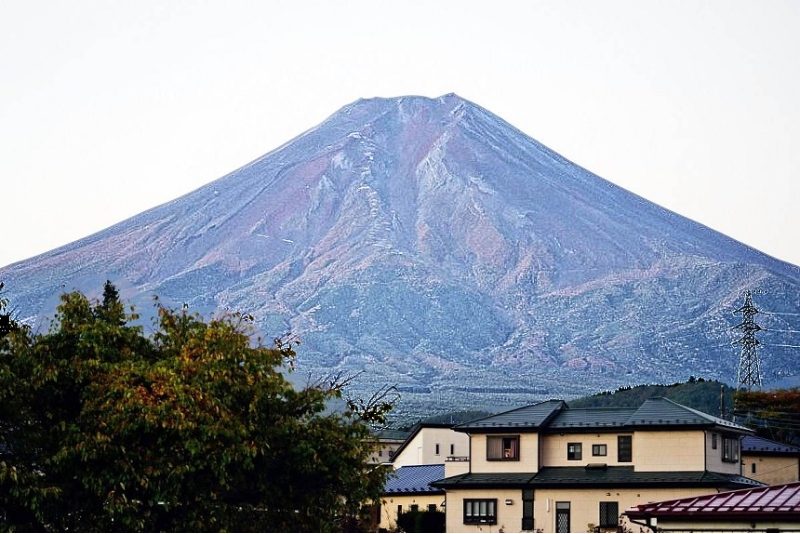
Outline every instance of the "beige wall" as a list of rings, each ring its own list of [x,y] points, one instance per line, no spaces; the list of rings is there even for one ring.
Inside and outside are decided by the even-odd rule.
[[[455,461],[446,461],[444,465],[445,469],[444,477],[446,478],[457,475],[465,473],[469,471],[469,459]]]
[[[587,532],[590,523],[596,527],[599,523],[599,514],[600,502],[617,502],[619,513],[622,514],[627,508],[644,503],[702,495],[716,492],[716,488],[660,489],[634,489],[614,490],[592,489],[567,489],[561,490],[543,489],[535,490],[534,497],[534,529],[546,532],[555,532],[555,503],[561,501],[570,503],[570,531],[575,532]],[[639,532],[639,525],[629,525],[625,517],[623,523],[634,532]]]
[[[471,454],[471,471],[475,473],[498,472],[538,472],[538,435],[533,433],[520,434],[520,452],[518,461],[509,460],[491,461],[487,460],[487,434],[472,434]],[[518,434],[510,433],[508,434],[488,434],[493,435],[513,436]]]
[[[633,451],[632,458],[636,471],[703,471],[705,467],[705,432],[701,430],[677,431],[644,431],[640,430],[633,433]]]
[[[447,457],[450,456],[451,443],[454,451],[453,456],[469,456],[469,436],[461,432],[456,432],[448,428],[423,428],[392,462],[395,468],[410,465],[427,465],[444,463]],[[439,444],[439,455],[436,454],[436,444]]]
[[[543,435],[542,442],[542,465],[547,467],[582,466],[591,463],[604,463],[610,466],[615,465],[632,466],[633,462],[618,462],[617,435],[634,435],[630,433],[567,433],[563,435],[557,434]],[[582,443],[582,460],[567,460],[567,443]],[[605,444],[607,448],[607,456],[592,456],[592,444]]]
[[[798,481],[800,474],[800,463],[797,457],[766,456],[748,455],[742,456],[742,475],[749,477],[769,485],[785,484]],[[756,464],[756,472],[752,473],[752,465]]]
[[[446,521],[446,532],[499,532],[501,529],[506,532],[517,532],[521,530],[522,512],[522,490],[512,490],[493,489],[489,490],[455,490],[447,492]],[[497,523],[493,525],[468,525],[463,522],[463,499],[497,499]],[[513,504],[505,505],[506,499],[510,499]]]
[[[424,511],[428,509],[428,505],[432,504],[436,505],[438,511],[445,511],[440,507],[445,500],[445,495],[439,494],[437,495],[393,496],[384,496],[381,501],[380,518],[379,528],[390,530],[396,530],[397,524],[397,508],[400,504],[403,508],[403,512],[409,511],[412,505],[418,505],[420,511]]]

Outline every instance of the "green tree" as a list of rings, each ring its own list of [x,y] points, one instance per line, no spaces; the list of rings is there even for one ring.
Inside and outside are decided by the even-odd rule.
[[[745,424],[754,428],[760,436],[787,443],[800,444],[800,388],[791,388],[766,391],[750,391],[740,390],[735,393],[735,413]]]
[[[365,503],[378,501],[387,469],[368,464],[372,446],[368,424],[384,422],[391,405],[384,390],[368,401],[349,400],[343,413],[325,410],[329,400],[342,397],[346,380],[336,377],[296,390],[285,377],[295,358],[295,344],[277,340],[272,348],[252,340],[251,318],[237,313],[207,322],[185,310],[175,311],[158,307],[158,329],[152,337],[143,336],[141,327],[131,325],[136,315],[125,315],[114,290],[98,305],[79,293],[64,294],[54,327],[48,334],[32,335],[28,330],[14,331],[0,341],[0,530],[202,531],[319,531],[354,530]]]

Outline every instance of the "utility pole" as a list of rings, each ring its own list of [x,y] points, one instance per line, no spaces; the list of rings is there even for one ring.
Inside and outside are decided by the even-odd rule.
[[[762,377],[760,360],[756,349],[760,343],[755,336],[757,332],[761,330],[760,326],[756,324],[754,318],[759,310],[753,305],[751,293],[748,289],[745,293],[745,304],[733,313],[741,313],[743,318],[741,323],[735,327],[742,331],[742,336],[736,343],[741,345],[739,364],[737,372],[736,389],[750,391],[762,388]]]

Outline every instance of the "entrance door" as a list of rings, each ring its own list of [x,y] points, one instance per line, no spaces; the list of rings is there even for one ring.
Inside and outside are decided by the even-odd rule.
[[[555,532],[560,533],[565,533],[570,532],[570,502],[556,502],[556,519]]]

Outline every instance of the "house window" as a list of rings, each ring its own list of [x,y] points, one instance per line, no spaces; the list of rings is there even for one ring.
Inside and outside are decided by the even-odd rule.
[[[439,455],[440,453],[440,444],[436,443],[438,444],[435,444],[435,455]]]
[[[582,443],[567,443],[567,454],[568,460],[582,460]]]
[[[410,505],[410,510],[413,514],[414,513],[419,511],[419,505],[415,504],[411,504],[413,505]]]
[[[399,517],[403,512],[403,506],[401,505],[397,505],[397,516]]]
[[[437,507],[436,504],[428,504],[427,508],[428,512],[435,512],[437,511]]]
[[[618,502],[599,502],[599,527],[606,528],[617,527],[619,518]]]
[[[454,454],[454,444],[450,444],[450,455],[453,456]]]
[[[519,436],[487,436],[487,460],[501,460],[514,461],[519,460]]]
[[[497,499],[464,499],[464,524],[497,524],[496,510],[497,506]]]
[[[607,456],[607,445],[605,444],[593,444],[592,447],[592,455],[595,456]]]
[[[632,436],[618,436],[618,462],[632,462]]]
[[[756,474],[756,463],[752,463],[751,466],[751,472],[752,474]]]
[[[722,461],[731,463],[735,463],[739,461],[739,442],[738,438],[733,438],[722,436]]]
[[[717,449],[717,435],[716,433],[712,433],[711,435],[712,449],[715,450]]]

